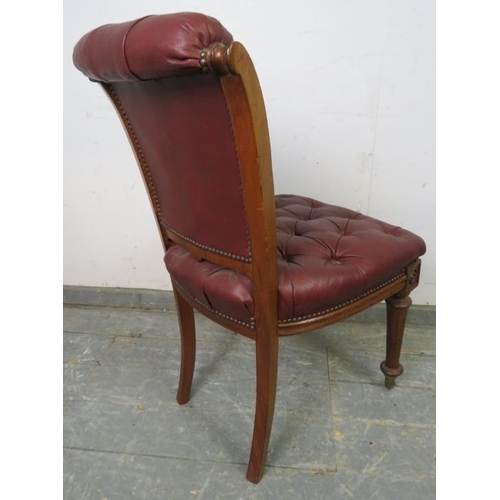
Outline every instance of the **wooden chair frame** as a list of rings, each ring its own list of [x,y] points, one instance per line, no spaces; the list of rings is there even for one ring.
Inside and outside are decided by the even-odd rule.
[[[193,308],[222,326],[253,339],[256,344],[256,404],[254,429],[247,475],[249,481],[259,483],[264,471],[274,413],[277,380],[279,337],[316,330],[344,319],[385,300],[387,305],[387,334],[386,357],[381,366],[387,388],[393,388],[395,379],[404,371],[399,361],[406,318],[411,301],[408,294],[418,285],[420,270],[420,258],[413,262],[398,276],[375,290],[319,316],[291,322],[278,322],[278,284],[275,200],[271,161],[271,151],[266,114],[261,89],[252,61],[242,44],[234,42],[228,47],[217,41],[201,52],[200,63],[205,71],[211,71],[219,75],[231,117],[240,166],[252,257],[250,262],[201,248],[167,229],[160,221],[160,208],[146,163],[132,128],[111,84],[100,83],[113,102],[122,119],[139,163],[155,214],[165,250],[174,242],[184,247],[194,256],[242,273],[252,279],[255,314],[253,328],[227,319],[204,308],[189,296],[177,284],[173,284],[181,335],[181,367],[177,399],[179,404],[186,404],[189,399],[195,364],[195,325]]]

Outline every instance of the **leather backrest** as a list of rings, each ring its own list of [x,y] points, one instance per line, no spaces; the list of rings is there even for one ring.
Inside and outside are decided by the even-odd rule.
[[[103,26],[84,36],[76,46],[74,52],[74,63],[88,77],[101,83],[111,97],[125,125],[139,161],[160,226],[184,241],[206,250],[239,260],[250,261],[250,250],[241,175],[230,116],[219,76],[212,73],[205,73],[200,65],[200,52],[217,40],[229,45],[233,37],[214,19],[194,12],[150,17],[126,23]]]

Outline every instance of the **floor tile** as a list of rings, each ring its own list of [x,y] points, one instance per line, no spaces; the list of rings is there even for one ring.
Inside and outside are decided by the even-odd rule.
[[[387,500],[431,500],[435,497],[433,480],[423,481],[411,480],[394,477],[388,481],[358,473],[333,473],[329,471],[303,471],[291,468],[268,467],[262,480],[257,486],[245,480],[246,465],[240,464],[199,461],[190,461],[142,455],[96,452],[69,449],[65,451],[64,500],[116,499],[147,500],[181,499],[230,500],[266,500],[283,498],[329,500],[333,498],[341,500],[364,499]]]
[[[383,384],[379,385],[343,382],[331,382],[333,416],[368,421],[375,423],[380,421],[397,423],[403,425],[411,425],[431,427],[435,425],[436,397],[434,390],[401,387],[397,386],[391,390],[387,390]]]
[[[309,345],[319,345],[334,350],[355,350],[385,352],[385,344],[386,328],[385,324],[358,323],[351,321],[344,321],[314,332],[282,338],[282,343],[284,342],[301,347]],[[435,327],[406,325],[402,349],[402,354],[421,354],[435,356],[436,350]]]
[[[63,361],[67,363],[73,364],[89,362],[97,362],[103,355],[113,342],[114,338],[110,336],[81,333],[64,333],[63,338]]]
[[[63,327],[65,332],[82,333],[96,333],[110,335],[138,337],[178,338],[178,326],[176,314],[169,312],[114,308],[87,307],[83,308],[73,307],[64,307]]]
[[[330,380],[335,381],[339,381],[360,382],[365,383],[369,382],[380,385],[384,385],[384,376],[379,366],[384,357],[373,351],[365,351],[345,349],[328,349],[329,367]],[[400,360],[404,368],[403,374],[397,378],[396,383],[398,387],[409,387],[432,388],[436,386],[436,369],[435,358],[430,356],[414,355],[408,355],[402,354]]]
[[[391,476],[400,478],[424,480],[429,477],[435,477],[435,463],[436,455],[435,428],[406,425],[396,425],[389,421],[355,420],[348,418],[336,417],[334,420],[335,458],[339,471],[354,471],[375,476],[390,478]],[[410,453],[409,450],[419,450]]]
[[[401,358],[405,371],[392,391],[385,388],[379,366],[385,351],[385,325],[345,322],[308,334],[281,339],[276,410],[265,474],[259,486],[245,480],[253,427],[255,400],[255,349],[252,341],[224,329],[196,314],[197,338],[196,366],[190,402],[183,406],[177,405],[176,396],[180,364],[180,344],[176,314],[162,311],[65,306],[64,329],[64,496],[65,500],[160,499],[278,499],[287,498],[328,499],[431,500],[435,498],[435,327],[408,325]]]
[[[97,400],[123,404],[156,406],[166,404],[174,404],[178,380],[178,374],[174,371],[150,367],[114,366],[99,365],[94,368],[83,389],[81,395],[83,400]]]
[[[246,463],[249,455],[253,426],[253,411],[247,410],[238,411],[230,410],[222,415],[215,411],[195,410],[184,407],[154,407],[143,405],[118,404],[100,401],[79,401],[73,403],[65,415],[64,443],[66,447],[100,451],[155,455],[161,457]],[[268,464],[315,470],[335,470],[334,460],[335,456],[332,420],[330,416],[278,411],[275,416]]]
[[[73,364],[65,363],[63,366],[63,399],[66,403],[75,399],[80,399],[85,392],[88,379],[90,375],[97,365],[96,363]]]

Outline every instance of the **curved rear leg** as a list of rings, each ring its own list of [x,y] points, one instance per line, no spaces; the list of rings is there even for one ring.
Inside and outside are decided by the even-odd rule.
[[[195,361],[196,342],[195,335],[195,326],[193,309],[186,301],[175,287],[175,284],[173,288],[177,311],[181,340],[181,363],[179,383],[177,395],[177,400],[180,405],[186,404],[189,400],[194,371]]]
[[[258,483],[261,479],[264,471],[268,449],[274,413],[276,394],[278,363],[278,352],[279,338],[276,332],[261,332],[257,334],[256,345],[256,373],[257,377],[256,390],[256,404],[254,430],[250,458],[247,471],[247,479],[254,483]]]

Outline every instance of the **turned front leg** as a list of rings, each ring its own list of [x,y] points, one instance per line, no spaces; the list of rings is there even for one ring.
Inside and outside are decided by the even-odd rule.
[[[385,376],[385,384],[388,389],[392,389],[395,384],[395,379],[403,373],[403,366],[399,363],[406,320],[409,308],[412,302],[409,296],[403,297],[394,296],[386,300],[387,318],[386,356],[386,359],[381,363],[380,367]]]
[[[385,376],[385,384],[388,389],[392,389],[395,385],[395,379],[403,373],[403,367],[399,362],[404,332],[407,315],[412,302],[408,294],[418,286],[420,275],[421,263],[420,259],[417,259],[406,267],[406,283],[403,289],[391,297],[386,300],[387,322],[386,353],[386,359],[381,363],[380,367]]]

